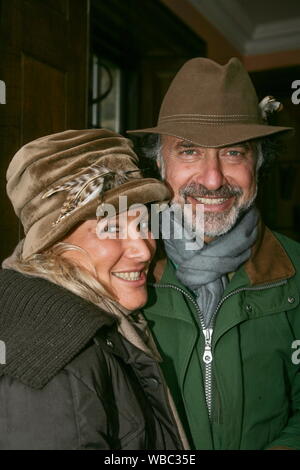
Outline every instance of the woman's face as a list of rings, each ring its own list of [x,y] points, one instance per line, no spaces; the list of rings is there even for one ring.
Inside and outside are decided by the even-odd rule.
[[[131,311],[142,307],[147,301],[146,277],[149,264],[153,257],[156,247],[155,240],[151,239],[151,234],[148,230],[148,213],[144,207],[143,217],[134,213],[127,212],[110,219],[104,219],[97,223],[96,219],[88,220],[82,223],[62,241],[80,247],[83,251],[72,250],[64,253],[65,257],[88,270],[121,305]]]

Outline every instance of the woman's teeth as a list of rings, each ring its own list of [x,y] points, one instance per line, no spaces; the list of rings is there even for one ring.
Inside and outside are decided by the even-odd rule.
[[[123,272],[121,273],[113,273],[116,277],[127,280],[131,281],[135,281],[140,279],[141,273],[142,272]]]
[[[195,199],[201,203],[207,205],[221,204],[228,200],[226,199],[228,198],[210,198],[198,197],[194,197],[194,199]]]

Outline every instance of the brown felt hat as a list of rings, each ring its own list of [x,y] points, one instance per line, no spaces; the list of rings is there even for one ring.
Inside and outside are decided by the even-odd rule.
[[[40,138],[23,146],[14,156],[7,171],[7,192],[16,213],[24,226],[25,236],[22,255],[24,259],[49,247],[61,239],[78,223],[92,217],[96,217],[97,208],[102,203],[111,203],[118,209],[119,196],[127,196],[128,207],[135,203],[143,204],[168,200],[170,196],[169,190],[162,182],[151,178],[143,178],[137,165],[138,159],[129,140],[114,132],[104,129],[90,129],[88,130],[70,130]]]
[[[241,63],[237,58],[233,58],[224,66],[205,58],[194,58],[185,63],[173,80],[162,103],[157,126],[150,128],[126,131],[130,134],[142,135],[146,133],[155,133],[169,135],[188,140],[206,147],[219,147],[270,135],[292,131],[292,128],[267,125],[266,112],[277,109],[280,104],[271,97],[263,102],[263,107],[259,106],[258,99],[249,75]],[[270,102],[275,102],[275,107],[270,106]]]

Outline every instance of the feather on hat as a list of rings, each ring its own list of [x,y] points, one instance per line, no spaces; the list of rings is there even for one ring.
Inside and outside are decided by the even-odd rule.
[[[64,218],[71,215],[73,211],[80,207],[97,198],[99,198],[99,204],[101,201],[101,197],[104,192],[127,182],[128,182],[130,173],[140,173],[140,170],[135,170],[125,171],[121,170],[113,171],[108,168],[96,165],[88,169],[86,173],[72,179],[61,185],[56,186],[47,191],[41,198],[47,198],[60,191],[67,191],[68,195],[61,209],[60,215],[54,223],[54,225],[58,224]]]

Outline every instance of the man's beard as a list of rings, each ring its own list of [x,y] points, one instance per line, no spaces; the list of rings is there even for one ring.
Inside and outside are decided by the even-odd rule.
[[[192,183],[179,191],[179,193],[183,198],[185,203],[187,203],[187,196],[198,197],[205,197],[226,198],[235,197],[235,200],[231,208],[222,212],[204,211],[204,237],[214,238],[226,233],[233,228],[243,213],[251,207],[257,195],[257,185],[253,196],[246,200],[244,196],[244,192],[241,188],[228,185],[223,185],[219,190],[209,190],[202,185]],[[193,212],[193,220],[185,220],[185,224],[193,230],[197,232],[197,224],[195,220],[195,215]]]

